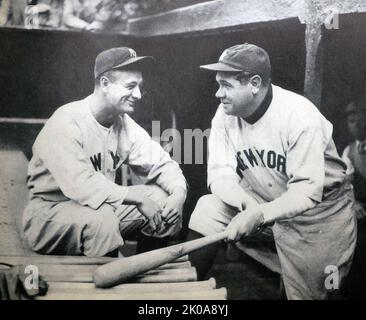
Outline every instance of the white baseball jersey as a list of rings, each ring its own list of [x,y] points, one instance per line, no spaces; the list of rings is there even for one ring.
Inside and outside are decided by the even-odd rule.
[[[246,188],[251,188],[268,202],[260,205],[266,222],[289,218],[309,209],[325,199],[331,197],[344,182],[346,166],[337,153],[332,136],[332,125],[311,102],[302,96],[272,84],[272,100],[262,116],[252,124],[239,117],[227,115],[220,105],[212,121],[212,128],[209,141],[208,178],[209,187],[218,177],[229,176]]]
[[[146,177],[147,183],[154,182],[171,195],[174,188],[178,186],[186,188],[186,181],[177,163],[161,148],[159,144],[151,139],[147,132],[132,120],[128,115],[120,116],[110,128],[106,128],[100,125],[92,115],[89,104],[90,96],[82,100],[70,103],[59,108],[47,122],[39,134],[33,146],[33,156],[30,162],[28,172],[28,186],[32,194],[45,200],[56,201],[63,201],[71,199],[81,204],[97,209],[104,203],[108,203],[116,208],[122,204],[127,193],[127,188],[114,183],[116,170],[124,163],[129,165],[134,172],[138,175]]]

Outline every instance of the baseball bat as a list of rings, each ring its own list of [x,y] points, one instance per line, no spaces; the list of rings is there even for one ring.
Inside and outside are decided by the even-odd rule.
[[[133,277],[170,262],[180,257],[210,244],[223,240],[228,237],[228,232],[226,231],[220,233],[193,240],[179,244],[139,254],[125,258],[119,259],[113,262],[108,263],[98,267],[93,274],[93,280],[96,286],[100,288],[108,288],[120,284]]]

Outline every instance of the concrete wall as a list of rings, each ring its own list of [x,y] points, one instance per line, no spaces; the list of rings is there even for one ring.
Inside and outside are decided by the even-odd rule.
[[[277,21],[292,18],[297,18],[303,23],[313,23],[326,21],[334,13],[344,14],[349,13],[366,12],[366,2],[363,0],[351,0],[347,1],[335,0],[223,0],[216,0],[190,6],[155,15],[129,20],[128,29],[131,34],[139,36],[150,36],[167,35],[183,33],[202,32],[208,33],[221,28],[231,28],[249,24],[264,22]]]

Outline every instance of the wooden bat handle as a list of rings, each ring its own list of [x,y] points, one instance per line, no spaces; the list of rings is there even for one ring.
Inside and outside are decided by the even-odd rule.
[[[119,259],[101,266],[96,269],[93,274],[93,279],[96,286],[104,288],[111,287],[124,282],[130,278],[170,262],[180,257],[210,244],[223,240],[228,237],[228,232],[225,231],[217,234],[212,235],[175,245],[135,255],[130,257]]]

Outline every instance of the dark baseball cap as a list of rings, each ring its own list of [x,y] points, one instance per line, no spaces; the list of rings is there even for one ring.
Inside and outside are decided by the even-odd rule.
[[[152,56],[138,56],[135,50],[127,47],[118,47],[116,48],[112,48],[104,51],[99,54],[96,58],[95,62],[94,73],[95,79],[99,77],[102,74],[109,70],[122,68],[129,65],[139,62],[143,60],[147,60],[156,61]]]
[[[251,73],[256,74],[269,78],[271,74],[271,66],[269,57],[267,52],[263,49],[253,44],[246,43],[242,44],[236,45],[224,50],[217,63],[205,65],[200,66],[200,68],[213,71],[220,72],[241,72],[246,71]]]

